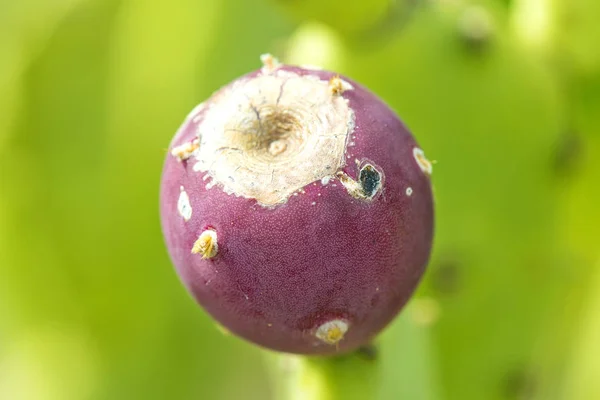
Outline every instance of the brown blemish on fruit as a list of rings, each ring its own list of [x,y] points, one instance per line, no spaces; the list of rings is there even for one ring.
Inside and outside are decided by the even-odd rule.
[[[332,77],[329,81],[329,86],[332,94],[335,95],[339,95],[343,93],[343,92],[347,90],[351,90],[354,88],[348,83],[343,80],[337,75]]]
[[[198,126],[199,148],[193,154],[197,161],[193,167],[194,172],[204,173],[211,178],[211,186],[216,185],[229,194],[254,199],[262,206],[271,207],[286,203],[289,197],[307,185],[333,175],[345,165],[344,157],[348,137],[354,129],[354,113],[343,96],[332,96],[328,81],[309,75],[299,75],[289,71],[277,70],[270,74],[265,74],[239,81],[208,102],[204,117]]]
[[[194,244],[191,251],[192,254],[200,254],[203,259],[208,259],[212,258],[216,256],[218,252],[217,234],[214,229],[207,229],[201,234]]]
[[[337,174],[337,177],[350,195],[356,199],[365,200],[371,200],[382,190],[383,180],[382,173],[376,167],[369,163],[365,163],[359,171],[358,181],[352,178],[346,173],[340,170]]]
[[[345,320],[336,319],[324,323],[318,327],[315,333],[315,336],[322,341],[330,345],[335,345],[341,341],[348,330],[348,324]]]
[[[427,174],[430,175],[432,174],[432,162],[430,161],[426,158],[423,150],[419,148],[415,147],[414,149],[413,147],[413,156],[415,159],[421,170]]]
[[[178,161],[182,161],[188,159],[199,147],[199,140],[196,138],[190,142],[174,147],[171,151],[172,156],[177,157]]]

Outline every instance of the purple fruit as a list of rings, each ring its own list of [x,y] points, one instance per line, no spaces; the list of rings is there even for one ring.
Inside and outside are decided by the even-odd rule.
[[[230,83],[192,111],[172,141],[164,168],[161,186],[161,219],[168,250],[182,282],[206,311],[231,332],[264,347],[292,353],[327,354],[352,350],[367,343],[392,320],[413,292],[424,271],[431,248],[433,225],[433,204],[430,182],[431,164],[396,114],[373,94],[353,81],[330,72],[278,64],[271,56],[263,56],[264,67]]]

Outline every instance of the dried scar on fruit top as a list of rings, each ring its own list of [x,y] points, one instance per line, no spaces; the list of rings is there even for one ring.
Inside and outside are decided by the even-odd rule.
[[[208,188],[217,185],[229,194],[254,199],[263,206],[270,207],[285,203],[292,194],[311,183],[336,174],[344,165],[347,140],[354,128],[354,113],[340,92],[353,89],[351,85],[337,77],[331,81],[279,69],[276,61],[270,59],[258,76],[243,79],[217,93],[207,103],[207,110],[197,128],[197,141],[175,147],[172,151],[177,154],[189,155],[194,171],[203,173]]]

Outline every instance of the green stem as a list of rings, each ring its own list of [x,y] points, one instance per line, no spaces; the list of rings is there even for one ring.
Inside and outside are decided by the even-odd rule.
[[[378,340],[377,347],[361,350],[348,355],[332,357],[312,357],[271,353],[266,353],[273,384],[273,400],[398,400],[407,399],[436,400],[440,398],[431,355],[429,329],[417,324],[405,313],[386,330]]]
[[[275,400],[336,400],[340,399],[349,400],[364,400],[375,399],[378,383],[378,361],[369,359],[358,352],[349,355],[336,357],[311,357],[287,355],[277,356],[280,370],[279,379],[275,385]]]

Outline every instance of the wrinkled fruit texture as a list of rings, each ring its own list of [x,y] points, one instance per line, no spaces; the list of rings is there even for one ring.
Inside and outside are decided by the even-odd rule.
[[[227,85],[192,111],[172,140],[163,171],[160,200],[162,226],[170,256],[184,285],[199,303],[226,329],[256,344],[279,351],[306,354],[333,354],[352,350],[367,343],[392,320],[411,295],[423,273],[431,250],[433,223],[433,203],[430,183],[431,165],[403,123],[389,107],[362,86],[333,72],[282,65],[270,56],[263,56],[264,67]]]

